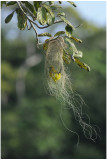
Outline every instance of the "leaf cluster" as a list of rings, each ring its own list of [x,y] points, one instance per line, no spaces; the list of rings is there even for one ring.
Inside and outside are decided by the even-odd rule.
[[[45,25],[49,26],[55,23],[55,18],[58,17],[59,17],[60,21],[64,22],[65,23],[70,26],[74,29],[73,25],[64,17],[66,16],[64,12],[60,13],[62,12],[57,13],[56,17],[55,15],[55,11],[56,11],[61,8],[63,8],[59,5],[56,5],[54,1],[46,1],[48,2],[42,1],[33,1],[32,3],[28,1],[20,1],[20,7],[17,2],[18,1],[2,1],[1,6],[1,8],[4,3],[7,7],[15,6],[16,7],[14,11],[14,12],[10,13],[11,14],[7,16],[5,20],[6,23],[9,23],[11,20],[14,14],[14,13],[15,11],[18,15],[18,21],[20,21],[21,21],[22,24],[22,21],[23,21],[23,26],[25,26],[25,21],[26,19],[26,25],[27,23],[27,19],[29,20],[28,17],[32,19],[31,20],[35,22],[36,21],[38,21],[40,25],[44,26]],[[22,12],[24,12],[24,15],[28,18],[23,17],[22,15],[21,17]],[[21,30],[23,30],[24,29],[20,27],[17,27]],[[61,4],[62,2],[60,1],[57,3]],[[71,2],[70,3],[74,6],[73,4],[75,3]],[[23,20],[21,20],[22,19],[24,18],[24,22]],[[21,23],[19,22],[18,22],[18,24]],[[17,11],[18,9],[18,13]],[[17,25],[19,26],[21,25]],[[25,29],[27,27],[24,28]],[[20,16],[19,15],[20,13]],[[20,19],[19,18],[20,17]]]
[[[83,54],[81,51],[77,50],[77,49],[73,41],[80,43],[82,43],[82,40],[79,39],[72,36],[72,34],[76,29],[71,23],[71,22],[67,20],[66,15],[64,12],[60,12],[59,9],[63,7],[61,7],[62,1],[58,1],[58,5],[53,1],[33,1],[32,3],[28,1],[19,1],[21,2],[15,1],[3,1],[1,5],[5,4],[8,7],[15,5],[16,6],[15,10],[6,17],[5,22],[5,23],[9,23],[11,20],[14,14],[14,12],[16,12],[18,21],[17,25],[20,30],[24,30],[27,27],[28,30],[32,28],[33,28],[36,34],[37,42],[39,45],[39,41],[38,37],[45,36],[52,37],[49,39],[47,39],[43,45],[44,50],[47,50],[48,46],[50,40],[60,37],[60,36],[64,38],[66,46],[65,44],[63,47],[63,51],[64,51],[63,55],[63,59],[66,64],[70,64],[72,60],[82,68],[87,69],[85,70],[90,71],[90,69],[88,65],[80,61],[78,58],[82,58]],[[65,29],[64,31],[58,31],[53,37],[50,33],[46,32],[39,34],[37,32],[36,27],[40,28],[38,29],[43,29],[48,27],[56,23],[60,23],[62,22],[66,24]],[[74,2],[68,1],[72,6],[76,7],[76,5]],[[59,11],[58,13],[55,11]],[[55,19],[60,18],[57,20]],[[30,23],[30,27],[29,25]]]

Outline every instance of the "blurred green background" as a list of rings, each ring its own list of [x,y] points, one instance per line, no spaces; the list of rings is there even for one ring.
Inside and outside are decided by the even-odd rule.
[[[78,7],[75,9],[68,5],[64,5],[64,10],[66,13],[69,20],[76,26],[82,23],[83,25],[74,32],[73,35],[83,40],[83,44],[76,44],[77,48],[84,52],[83,61],[85,62],[90,66],[91,70],[88,74],[85,70],[81,70],[78,66],[73,63],[69,66],[69,72],[71,73],[72,79],[71,79],[74,90],[82,96],[88,107],[83,107],[83,111],[88,114],[91,120],[91,123],[97,125],[96,129],[98,132],[100,137],[94,142],[85,138],[83,134],[82,129],[79,124],[75,121],[72,110],[63,110],[63,119],[69,128],[79,134],[80,138],[80,143],[78,147],[76,146],[77,142],[77,136],[65,129],[61,121],[60,116],[61,105],[55,98],[48,95],[46,93],[44,74],[44,62],[45,56],[42,49],[36,49],[35,33],[33,31],[18,31],[17,24],[16,15],[8,25],[4,24],[4,19],[11,11],[11,9],[3,7],[2,11],[1,38],[1,78],[1,88],[2,118],[2,139],[1,143],[2,147],[2,158],[9,159],[9,158],[22,159],[40,159],[59,159],[63,158],[70,159],[100,159],[100,158],[104,159],[106,156],[105,150],[106,142],[105,138],[106,134],[106,69],[106,31],[105,26],[96,25],[82,18],[80,13],[78,13]],[[57,24],[45,30],[53,34],[61,28],[64,29],[63,22],[61,26]],[[96,7],[95,10],[100,9]],[[42,42],[45,39],[41,39]]]

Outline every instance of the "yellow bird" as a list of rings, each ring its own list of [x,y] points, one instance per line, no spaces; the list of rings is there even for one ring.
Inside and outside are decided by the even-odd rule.
[[[58,73],[52,65],[50,68],[49,74],[51,78],[52,76],[52,78],[55,82],[61,78],[61,73],[60,72]]]

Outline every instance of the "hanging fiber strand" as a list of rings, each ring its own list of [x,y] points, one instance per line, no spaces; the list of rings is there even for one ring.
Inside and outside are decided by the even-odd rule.
[[[72,109],[76,120],[78,120],[79,123],[83,130],[85,137],[94,141],[97,137],[97,133],[94,127],[90,125],[90,120],[89,123],[84,122],[83,117],[84,119],[84,115],[82,112],[82,106],[84,103],[80,95],[74,93],[72,87],[71,79],[66,66],[65,66],[63,58],[64,50],[65,47],[66,49],[66,45],[63,37],[57,37],[56,39],[52,39],[49,41],[48,41],[46,54],[45,63],[45,71],[47,79],[47,83],[48,87],[47,87],[49,94],[55,97],[61,102],[61,105]],[[70,131],[72,132],[65,124],[63,120],[62,121],[65,127],[66,128]],[[61,110],[61,115],[62,113],[62,108]],[[88,119],[89,121],[89,118]]]

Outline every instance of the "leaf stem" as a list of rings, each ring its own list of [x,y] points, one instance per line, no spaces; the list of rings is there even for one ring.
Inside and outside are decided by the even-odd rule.
[[[36,34],[37,42],[37,46],[39,49],[39,45],[41,44],[39,41],[38,34],[36,28],[35,28],[33,23],[31,21],[30,23]]]

